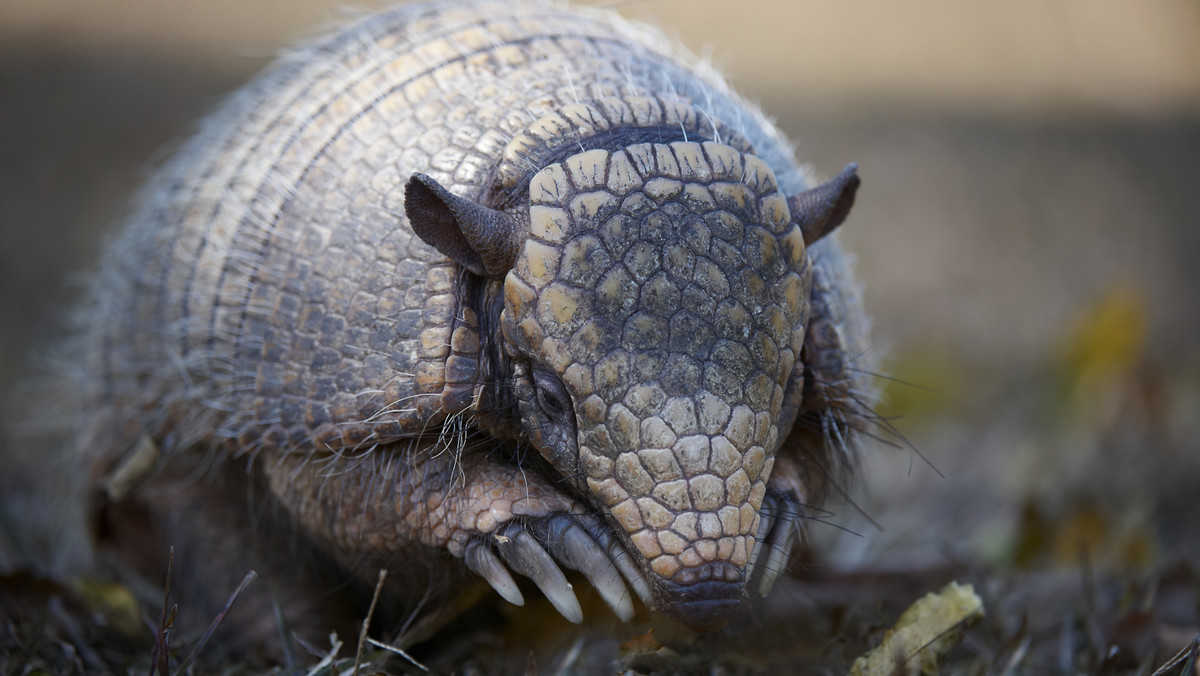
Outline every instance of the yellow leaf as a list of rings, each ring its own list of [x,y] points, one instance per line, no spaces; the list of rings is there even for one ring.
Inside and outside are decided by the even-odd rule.
[[[961,640],[961,629],[981,619],[984,614],[982,602],[971,586],[952,582],[936,594],[931,593],[913,603],[900,617],[893,628],[887,631],[880,645],[855,660],[850,672],[852,676],[880,676],[900,674],[936,674],[938,661]]]
[[[139,606],[133,594],[123,585],[79,578],[72,585],[91,611],[103,614],[107,619],[108,624],[127,636],[141,636],[144,632]]]
[[[1100,384],[1127,373],[1135,367],[1142,354],[1148,329],[1148,313],[1145,301],[1137,287],[1127,282],[1113,284],[1096,302],[1085,308],[1075,319],[1073,329],[1069,332],[1064,354],[1063,365],[1069,380],[1076,388]]]

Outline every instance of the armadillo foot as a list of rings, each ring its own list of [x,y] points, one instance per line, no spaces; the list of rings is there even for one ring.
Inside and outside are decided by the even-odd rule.
[[[409,548],[431,548],[460,559],[508,602],[522,606],[525,600],[512,573],[528,577],[566,619],[577,623],[583,620],[579,602],[563,570],[579,571],[620,619],[627,622],[634,615],[634,595],[653,607],[650,585],[635,561],[600,516],[586,512],[586,508],[534,474],[474,453],[454,458],[429,452],[434,442],[417,442],[394,449],[392,456],[379,451],[355,460],[354,471],[342,471],[333,464],[311,462],[299,456],[281,455],[264,464],[272,491],[299,517],[311,533],[330,542],[345,558],[390,558]]]
[[[543,517],[510,522],[485,537],[472,540],[463,556],[467,567],[480,576],[504,598],[515,605],[523,605],[524,600],[508,569],[531,579],[565,618],[574,623],[582,622],[582,612],[573,590],[562,571],[563,567],[580,572],[595,588],[605,602],[622,621],[628,621],[634,614],[633,600],[629,592],[630,587],[648,606],[652,601],[649,584],[623,548],[593,515],[558,513]]]

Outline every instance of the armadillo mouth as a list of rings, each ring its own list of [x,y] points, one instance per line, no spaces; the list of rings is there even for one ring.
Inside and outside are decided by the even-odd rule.
[[[680,584],[673,581],[664,581],[659,583],[657,610],[697,633],[707,633],[719,630],[725,626],[740,607],[744,592],[743,581],[710,580],[689,584]]]

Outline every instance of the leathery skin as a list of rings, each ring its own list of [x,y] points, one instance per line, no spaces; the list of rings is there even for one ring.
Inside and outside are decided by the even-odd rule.
[[[218,463],[252,463],[280,504],[311,537],[348,565],[466,566],[512,602],[523,600],[511,572],[530,577],[569,620],[581,619],[560,568],[580,570],[624,620],[635,612],[630,593],[696,630],[712,630],[727,622],[753,577],[767,590],[800,532],[801,506],[817,501],[869,409],[870,389],[861,376],[867,334],[850,268],[834,237],[808,243],[790,199],[812,187],[777,130],[710,72],[673,51],[656,33],[601,12],[532,1],[476,1],[401,6],[361,20],[293,52],[230,99],[163,171],[105,263],[84,316],[86,351],[78,448],[100,482],[148,438],[165,466],[181,456],[211,453]],[[476,212],[510,228],[490,239],[471,230]],[[414,234],[414,213],[440,219],[429,236]],[[413,189],[429,204],[414,212]]]

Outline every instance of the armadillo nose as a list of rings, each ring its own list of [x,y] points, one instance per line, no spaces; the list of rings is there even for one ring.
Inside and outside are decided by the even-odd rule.
[[[658,610],[697,633],[707,633],[717,631],[726,625],[738,609],[743,596],[743,583],[711,580],[683,586],[669,581],[661,584]]]

